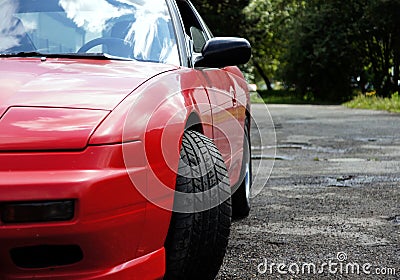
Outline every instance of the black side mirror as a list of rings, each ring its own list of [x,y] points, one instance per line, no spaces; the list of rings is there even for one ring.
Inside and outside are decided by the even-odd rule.
[[[216,37],[218,38],[213,38],[207,41],[202,51],[202,55],[197,58],[194,64],[195,67],[222,68],[222,67],[233,66],[246,63],[250,60],[251,56],[251,48],[250,44],[247,40],[242,38],[228,37]]]

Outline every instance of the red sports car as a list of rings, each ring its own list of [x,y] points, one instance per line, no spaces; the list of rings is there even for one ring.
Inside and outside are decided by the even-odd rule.
[[[186,0],[2,0],[0,4],[0,272],[0,279],[186,279],[214,279],[222,262],[227,245],[232,217],[248,216],[250,205],[251,165],[249,145],[250,108],[247,84],[236,65],[246,63],[251,57],[251,45],[243,38],[214,38],[192,4]]]

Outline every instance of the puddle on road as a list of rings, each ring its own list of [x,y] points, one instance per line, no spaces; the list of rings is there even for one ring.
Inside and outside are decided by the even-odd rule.
[[[250,157],[254,160],[269,160],[288,161],[293,160],[293,158],[288,156],[284,156],[278,155],[275,154],[277,146],[251,146],[252,156]]]
[[[309,121],[313,121],[316,119],[311,117],[305,117],[307,118],[295,119],[291,120],[287,120],[286,123],[291,124],[307,124],[311,122]]]
[[[274,126],[275,130],[278,130],[283,128],[283,125],[279,123],[275,123]]]
[[[277,145],[277,149],[287,149],[306,150],[313,151],[323,153],[340,153],[340,154],[344,153],[349,152],[350,149],[341,149],[337,148],[329,147],[316,146],[309,143],[295,142],[287,142],[285,143],[279,144]]]
[[[366,184],[370,184],[376,182],[400,182],[400,178],[399,177],[377,176],[360,176],[346,175],[342,175],[344,176],[334,177],[328,177],[323,180],[322,185],[328,187],[353,187],[362,185]]]
[[[250,157],[254,160],[280,160],[284,161],[288,160],[289,161],[294,159],[286,156],[282,156],[266,155],[260,155],[254,154]]]
[[[283,149],[302,150],[306,150],[318,152],[323,153],[335,153],[342,154],[350,151],[350,149],[343,149],[328,147],[315,146],[311,144],[307,143],[303,143],[289,142],[290,143],[285,143],[279,144],[275,146],[252,146],[252,150],[255,151],[259,151],[271,149]]]
[[[327,161],[332,162],[340,162],[344,163],[345,162],[351,163],[352,162],[365,162],[370,161],[369,159],[357,158],[333,158],[331,159],[327,159]]]
[[[396,225],[400,225],[400,215],[398,215],[393,217],[387,218],[386,219],[386,220]]]
[[[326,183],[327,187],[351,187],[357,185],[368,183],[372,183],[374,178],[370,177],[359,177],[348,175],[350,176],[342,176],[335,178],[329,178],[331,177],[326,178]]]
[[[378,139],[376,138],[365,138],[357,137],[359,138],[355,138],[353,139],[359,141],[364,142],[378,142]]]
[[[311,146],[311,145],[307,143],[283,143],[285,144],[280,144],[276,146],[276,148],[281,149],[293,149],[300,150],[308,148],[307,149]]]
[[[282,236],[288,235],[297,236],[302,236],[306,237],[311,236],[321,236],[325,239],[328,235],[330,239],[335,238],[342,240],[348,240],[354,243],[365,246],[386,246],[392,243],[389,240],[376,236],[372,233],[368,232],[361,232],[358,226],[353,226],[349,223],[349,228],[345,231],[342,230],[342,224],[338,225],[337,224],[327,225],[312,225],[299,221],[291,221],[290,223],[286,222],[278,222],[266,224],[267,223],[252,226],[244,225],[238,225],[235,229],[239,234],[243,234],[247,236],[250,234],[263,234],[261,235],[270,234],[274,234]]]
[[[385,136],[381,137],[376,137],[378,138],[372,137],[357,137],[353,138],[353,140],[368,143],[372,143],[389,144],[393,144],[398,143],[398,139],[394,136]]]

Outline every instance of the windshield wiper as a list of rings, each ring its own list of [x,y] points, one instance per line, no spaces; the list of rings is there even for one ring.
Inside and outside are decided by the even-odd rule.
[[[47,56],[38,52],[32,51],[29,52],[22,52],[4,53],[0,53],[0,57],[42,57]]]
[[[5,53],[0,53],[0,57],[33,57],[56,58],[65,58],[70,59],[68,58],[74,59],[78,58],[79,59],[89,59],[112,60],[125,60],[129,61],[133,60],[133,59],[114,56],[104,53],[42,53],[34,51],[30,51],[32,52],[27,52]]]

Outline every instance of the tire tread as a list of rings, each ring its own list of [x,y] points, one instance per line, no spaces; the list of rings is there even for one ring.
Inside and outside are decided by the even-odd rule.
[[[170,227],[165,246],[167,257],[167,271],[164,280],[210,280],[214,279],[222,263],[228,243],[230,231],[232,208],[230,196],[230,187],[227,170],[221,155],[213,142],[202,134],[194,131],[186,131],[183,136],[181,152],[181,162],[187,164],[180,164],[176,186],[177,191],[188,193],[197,193],[216,188],[215,199],[228,198],[217,206],[206,211],[189,214],[173,212]],[[194,206],[212,202],[204,194],[201,200],[194,200]],[[187,178],[179,174],[190,174],[191,178]],[[195,166],[200,166],[201,170],[196,170]],[[205,166],[208,172],[201,166]]]

